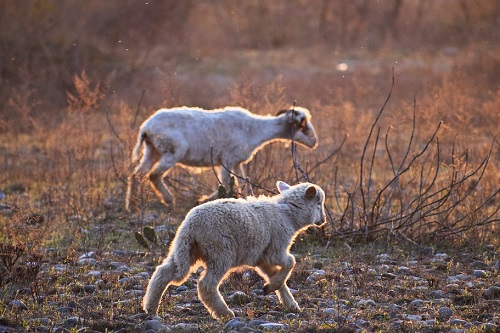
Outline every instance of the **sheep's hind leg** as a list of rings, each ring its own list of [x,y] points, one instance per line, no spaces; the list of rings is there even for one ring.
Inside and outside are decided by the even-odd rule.
[[[214,319],[230,318],[234,317],[234,312],[230,310],[221,295],[218,289],[223,276],[224,276],[227,271],[221,272],[209,266],[207,266],[206,270],[198,283],[198,296]]]
[[[158,153],[147,144],[146,144],[144,149],[144,153],[142,158],[138,166],[134,169],[133,173],[129,176],[128,182],[125,207],[128,212],[137,207],[137,195],[139,183],[143,181],[145,177],[150,170],[158,160],[159,156]]]
[[[172,155],[163,155],[160,159],[156,167],[150,174],[150,181],[157,195],[161,198],[162,202],[166,205],[172,204],[174,200],[172,195],[165,185],[163,181],[163,177],[167,174],[169,169],[173,167],[176,163],[172,161]]]

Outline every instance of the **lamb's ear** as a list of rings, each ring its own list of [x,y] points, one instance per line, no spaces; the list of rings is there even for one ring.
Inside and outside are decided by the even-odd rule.
[[[315,198],[317,191],[315,186],[310,186],[306,189],[304,197],[309,200]]]
[[[280,193],[282,193],[284,191],[289,189],[290,187],[291,186],[286,183],[282,181],[277,181],[276,186]]]

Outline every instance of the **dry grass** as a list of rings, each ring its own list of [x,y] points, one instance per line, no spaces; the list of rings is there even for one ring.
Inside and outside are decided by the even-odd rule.
[[[498,4],[489,0],[474,8],[460,1],[445,12],[438,4],[422,22],[418,15],[431,3],[404,1],[400,12],[391,12],[399,1],[364,12],[362,2],[351,5],[340,0],[307,6],[299,0],[295,6],[252,1],[240,8],[229,2],[178,5],[168,2],[148,9],[128,0],[119,15],[109,15],[110,9],[102,1],[91,1],[83,14],[96,17],[93,26],[84,20],[64,21],[57,18],[81,16],[77,1],[56,5],[50,1],[6,2],[0,21],[6,27],[0,34],[1,45],[9,45],[10,52],[0,55],[2,66],[0,99],[0,227],[1,255],[9,260],[0,265],[0,318],[5,322],[28,326],[26,318],[49,317],[55,322],[66,317],[55,310],[53,304],[67,304],[70,293],[76,295],[79,316],[89,319],[95,330],[115,330],[139,322],[129,317],[140,311],[139,302],[115,303],[129,297],[113,271],[102,273],[102,290],[88,294],[81,287],[95,282],[86,268],[74,264],[81,253],[95,251],[101,261],[127,261],[135,270],[149,269],[160,259],[176,226],[201,195],[211,193],[217,184],[211,170],[174,169],[166,179],[177,194],[179,204],[166,211],[146,185],[141,190],[143,205],[139,214],[127,214],[123,209],[125,181],[131,169],[130,154],[140,122],[159,106],[194,105],[209,108],[237,104],[260,114],[271,114],[293,103],[310,108],[321,143],[314,153],[298,147],[295,157],[290,146],[274,143],[260,151],[247,168],[256,195],[267,192],[278,179],[293,183],[308,178],[325,188],[331,219],[318,244],[305,237],[296,251],[305,257],[293,278],[310,313],[316,313],[313,297],[339,298],[374,297],[382,300],[391,283],[372,289],[369,275],[351,275],[351,287],[342,289],[335,262],[346,261],[364,271],[370,244],[401,249],[408,253],[430,246],[458,253],[465,248],[481,257],[486,243],[498,248],[500,163],[499,141],[500,61],[498,44],[491,34],[498,22]],[[314,262],[306,253],[320,252],[328,244],[330,263],[324,267],[330,274],[309,297],[301,278]],[[137,256],[139,246],[132,235],[146,226],[159,226],[168,223],[163,246]],[[198,321],[207,331],[220,329],[207,317],[172,317],[172,321]],[[22,316],[6,304],[15,297],[30,303],[28,316]],[[253,316],[263,314],[275,305],[257,301],[255,308],[244,310]],[[38,279],[40,267],[66,263],[64,273],[52,271]],[[309,317],[294,322],[281,317],[290,326],[307,333]],[[333,249],[346,242],[356,248],[349,258]],[[334,329],[321,324],[322,317],[312,315],[316,321],[309,331]],[[386,315],[370,309],[370,318],[379,318],[382,329]],[[460,268],[448,268],[434,277],[440,280]],[[130,257],[118,257],[112,250],[132,250]],[[402,299],[425,295],[405,294],[403,284],[397,295]],[[338,6],[344,6],[349,18],[337,18]],[[294,156],[307,175],[301,174],[293,165]],[[10,19],[19,11],[26,13],[19,22]],[[478,301],[470,305],[482,313],[484,304]],[[395,23],[386,25],[381,18],[392,15]],[[206,14],[208,26],[195,25]],[[171,15],[172,20],[164,20],[157,12]],[[141,17],[148,17],[148,25],[139,24]],[[88,37],[108,30],[102,38]],[[200,303],[194,303],[193,311],[202,310]],[[273,29],[280,21],[287,29]],[[450,30],[452,43],[444,42]],[[286,19],[296,13],[299,21]],[[77,29],[88,35],[74,35]],[[22,288],[30,291],[20,296]]]

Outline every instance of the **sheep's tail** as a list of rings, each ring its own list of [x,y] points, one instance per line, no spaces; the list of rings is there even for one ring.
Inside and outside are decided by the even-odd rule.
[[[147,139],[147,135],[145,132],[141,131],[140,132],[138,136],[137,142],[133,150],[132,155],[132,160],[133,162],[137,162],[139,160],[141,153],[141,149],[144,141],[145,142]]]
[[[147,288],[143,303],[143,308],[147,313],[155,315],[157,314],[158,307],[163,294],[170,284],[179,285],[183,283],[189,276],[191,264],[190,259],[190,254],[193,242],[191,235],[187,232],[183,232],[182,228],[174,239],[168,256],[161,265],[158,266],[152,276]]]

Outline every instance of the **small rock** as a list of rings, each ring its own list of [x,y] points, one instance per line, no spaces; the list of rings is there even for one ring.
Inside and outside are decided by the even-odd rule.
[[[411,321],[422,321],[422,316],[417,315],[413,315],[407,314],[402,316],[404,320],[405,319]]]
[[[46,326],[50,326],[52,325],[52,321],[48,318],[43,317],[41,318],[35,318],[29,319],[26,321],[32,325],[35,324]],[[0,328],[0,332],[2,332],[1,330]]]
[[[470,266],[475,269],[486,269],[488,268],[488,264],[483,261],[476,261],[478,260],[471,262]]]
[[[392,297],[396,297],[397,294],[395,290],[391,289],[387,292],[388,296]]]
[[[448,307],[441,307],[438,309],[439,319],[442,321],[446,321],[451,318],[451,317],[454,313],[452,309]]]
[[[448,259],[450,257],[445,253],[437,253],[434,255],[434,259],[441,260],[439,261],[444,261]]]
[[[144,330],[145,331],[149,330],[158,331],[166,326],[159,320],[152,319],[154,320],[148,320],[143,322],[142,327]]]
[[[457,326],[466,324],[466,321],[458,318],[451,318],[449,322],[452,325],[457,325]]]
[[[444,298],[445,294],[443,290],[437,289],[439,290],[432,290],[430,293],[431,298],[436,299]]]
[[[82,318],[74,316],[75,317],[70,317],[65,320],[64,325],[67,328],[72,328],[84,324],[85,320]]]
[[[182,285],[180,286],[175,289],[176,293],[184,292],[188,290],[190,288],[186,287],[188,286]]]
[[[487,289],[484,293],[484,297],[488,299],[495,299],[500,298],[500,287],[495,285],[488,287]]]
[[[388,311],[391,313],[398,313],[403,310],[402,306],[400,306],[396,304],[390,304],[388,307]]]
[[[286,325],[279,323],[264,323],[258,326],[260,328],[271,331],[277,331],[286,330]]]
[[[482,325],[482,332],[485,333],[494,333],[500,331],[497,329],[499,329],[498,325],[497,325],[493,323],[486,323]]]
[[[86,253],[85,253],[79,257],[79,259],[83,259],[94,258],[95,254],[95,252],[94,251],[90,251]]]
[[[234,302],[234,303],[242,305],[243,304],[247,303],[252,300],[251,299],[248,295],[241,291],[237,291],[228,297],[228,298]]]
[[[376,302],[370,299],[365,299],[367,300],[361,300],[357,302],[357,306],[362,308],[371,307],[376,307]]]
[[[74,312],[75,308],[67,306],[63,307],[61,307],[57,309],[57,311],[63,314],[69,314]]]
[[[421,307],[424,303],[424,301],[420,299],[416,299],[412,301],[409,304],[410,307],[416,308]]]
[[[473,271],[473,275],[478,278],[483,278],[488,276],[489,275],[485,270],[477,269]]]
[[[79,259],[77,262],[78,265],[84,266],[88,265],[89,266],[93,266],[97,264],[97,260],[93,258],[81,258],[83,259]]]
[[[234,318],[230,320],[229,320],[224,327],[224,331],[238,330],[238,329],[246,326],[247,325],[238,318]]]
[[[395,274],[391,273],[382,273],[381,276],[383,279],[389,279],[391,280],[396,279],[397,276]]]
[[[306,278],[306,282],[309,283],[315,283],[319,278],[320,277],[326,274],[327,273],[323,270],[314,270],[312,274]]]
[[[410,274],[411,271],[409,267],[404,266],[400,266],[398,269],[399,272],[403,274],[407,274],[406,275]]]
[[[28,308],[22,301],[18,300],[14,300],[10,302],[9,302],[8,306],[11,308],[21,310],[28,310]]]
[[[199,328],[197,324],[187,323],[179,323],[174,326],[173,329],[174,332],[198,332],[199,330]]]

